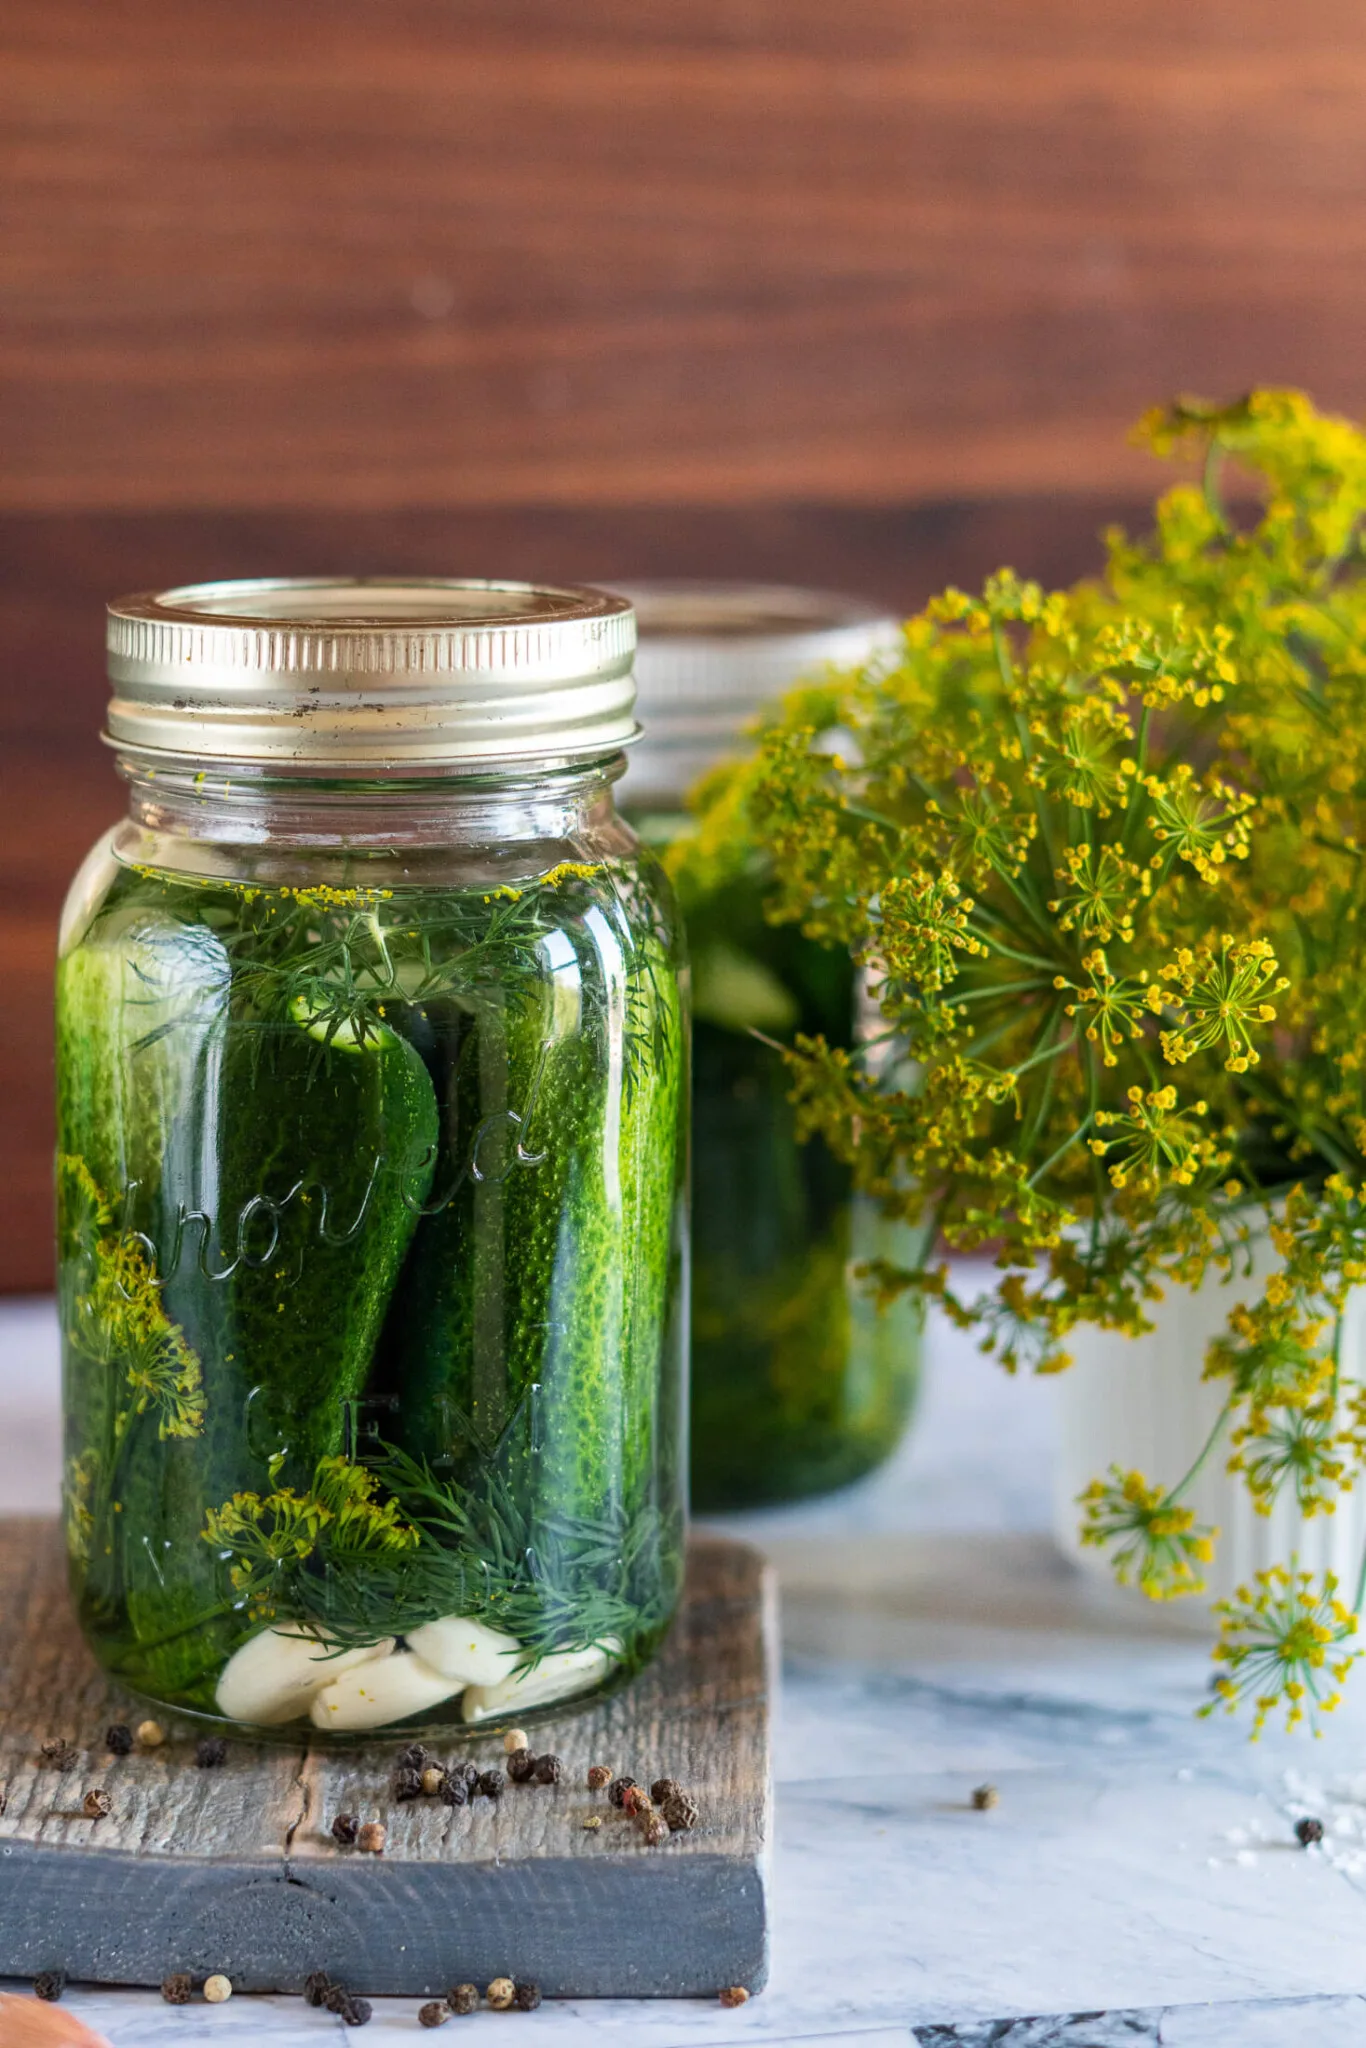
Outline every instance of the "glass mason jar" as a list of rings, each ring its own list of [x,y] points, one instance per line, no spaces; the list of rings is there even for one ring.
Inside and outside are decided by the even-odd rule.
[[[663,873],[614,810],[612,787],[634,728],[630,605],[597,592],[433,581],[192,586],[110,608],[111,740],[131,793],[130,814],[89,855],[65,906],[58,975],[60,1303],[64,1346],[67,1522],[74,1593],[86,1635],[107,1669],[151,1699],[251,1727],[304,1721],[340,1735],[400,1725],[494,1723],[612,1683],[651,1656],[681,1587],[685,1485],[687,1023],[679,923]]]
[[[833,1045],[850,1046],[858,1034],[860,989],[848,955],[766,922],[764,873],[751,869],[701,900],[686,900],[694,1011],[691,1485],[694,1506],[715,1511],[784,1501],[833,1489],[868,1473],[896,1447],[912,1409],[919,1377],[921,1313],[910,1297],[879,1313],[857,1269],[867,1260],[908,1258],[907,1233],[851,1188],[849,1173],[819,1140],[799,1144],[783,1061],[762,1039],[821,1033]],[[631,755],[623,806],[645,839],[663,846],[687,829],[683,796],[700,774],[738,748],[745,724],[774,696],[828,665],[855,666],[897,640],[897,625],[861,601],[819,592],[737,584],[659,583],[628,588],[638,619],[637,683],[645,736]]]

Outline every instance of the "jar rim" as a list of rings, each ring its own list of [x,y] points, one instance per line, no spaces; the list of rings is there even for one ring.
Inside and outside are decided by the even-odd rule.
[[[486,770],[500,763],[590,759],[617,751],[633,739],[635,613],[627,599],[587,586],[451,577],[314,577],[245,579],[176,586],[118,599],[108,607],[108,669],[113,688],[105,737],[120,750],[153,759],[181,758],[343,772],[421,767]]]

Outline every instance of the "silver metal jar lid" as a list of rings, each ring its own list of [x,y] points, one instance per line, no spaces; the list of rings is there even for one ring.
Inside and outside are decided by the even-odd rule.
[[[593,588],[439,578],[318,578],[203,583],[122,598],[109,607],[107,642],[111,697],[106,737],[119,749],[146,756],[345,774],[586,759],[613,754],[633,739],[635,621],[629,601]]]
[[[740,582],[661,581],[623,586],[636,614],[639,641],[636,657],[637,704],[644,736],[632,754],[625,786],[626,802],[678,800],[704,770],[739,749],[744,728],[765,704],[803,678],[816,676],[828,666],[847,668],[860,665],[899,641],[900,623],[864,599],[829,592]]]

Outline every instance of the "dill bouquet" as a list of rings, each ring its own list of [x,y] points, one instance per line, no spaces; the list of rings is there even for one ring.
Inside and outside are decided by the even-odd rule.
[[[1054,593],[1002,571],[975,597],[950,589],[906,625],[898,656],[800,689],[764,725],[754,758],[715,773],[697,794],[697,832],[678,853],[696,886],[758,863],[769,878],[769,915],[850,951],[865,968],[880,1020],[854,1051],[803,1038],[785,1050],[803,1132],[822,1135],[869,1195],[955,1252],[992,1251],[999,1277],[982,1299],[959,1299],[944,1262],[869,1270],[884,1300],[910,1289],[935,1297],[1012,1369],[1062,1369],[1080,1325],[1139,1335],[1166,1288],[1253,1266],[1249,1248],[1270,1238],[1275,1269],[1191,1369],[1218,1384],[1219,1419],[1189,1470],[1155,1478],[1113,1467],[1083,1495],[1083,1539],[1109,1550],[1120,1576],[1158,1597],[1200,1590],[1216,1537],[1184,1499],[1205,1460],[1225,1458],[1263,1511],[1291,1496],[1302,1514],[1330,1513],[1366,1459],[1366,1396],[1339,1367],[1343,1305],[1366,1273],[1366,986],[1359,926],[1366,894],[1366,436],[1292,392],[1263,391],[1225,409],[1186,404],[1148,416],[1137,432],[1156,453],[1197,457],[1202,481],[1169,490],[1145,539],[1110,533],[1102,578]],[[1361,1590],[1301,1571],[1290,1556],[1223,1603],[1215,1704],[1251,1700],[1257,1724],[1281,1707],[1292,1724],[1331,1704],[1351,1662]],[[1228,466],[1260,486],[1259,504],[1222,496]]]

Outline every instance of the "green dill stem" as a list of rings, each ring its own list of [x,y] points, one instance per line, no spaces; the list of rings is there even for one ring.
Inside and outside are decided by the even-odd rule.
[[[1128,853],[1131,828],[1141,799],[1147,799],[1147,792],[1143,787],[1143,777],[1146,770],[1148,744],[1151,721],[1151,708],[1145,704],[1142,709],[1136,741],[1136,769],[1119,837],[1121,849]]]
[[[1234,1407],[1234,1397],[1230,1396],[1224,1403],[1208,1436],[1196,1459],[1175,1487],[1170,1490],[1166,1497],[1166,1505],[1174,1505],[1199,1474],[1222,1434]]]
[[[1012,1071],[1016,1077],[1045,1061],[1056,1059],[1062,1053],[1070,1049],[1075,1042],[1075,1034],[1071,1033],[1051,1045],[1045,1045],[1026,1060],[1014,1066]],[[1057,1015],[1057,1006],[1050,1021],[1050,1028]]]
[[[1091,1116],[1089,1112],[1081,1123],[1056,1149],[1042,1165],[1030,1177],[1026,1185],[1031,1189],[1035,1188],[1039,1182],[1071,1148],[1076,1143],[1084,1137],[1091,1124]]]
[[[1217,435],[1212,435],[1207,449],[1202,472],[1202,491],[1207,505],[1226,534],[1229,530],[1229,522],[1220,487],[1223,462],[1223,449]]]
[[[994,985],[984,988],[974,988],[966,992],[952,994],[948,999],[953,1007],[998,997],[1016,996],[1042,988],[1051,986],[1051,978],[1041,977],[1032,980]]]
[[[989,926],[985,930],[970,917],[965,928],[973,935],[980,939],[994,951],[1021,964],[1041,969],[1051,974],[1057,971],[1057,960],[1018,951],[999,939]],[[991,917],[993,913],[979,902],[977,909],[981,914]],[[1014,931],[1013,925],[1006,928]]]
[[[1020,1149],[1024,1158],[1029,1156],[1037,1139],[1045,1124],[1053,1099],[1058,1069],[1055,1065],[1049,1064],[1044,1085]],[[1064,999],[1059,996],[1048,1019],[1043,1036],[1044,1043],[1057,1027],[1063,1013]],[[1059,1042],[1060,1047],[1070,1042],[1076,1037],[1074,1032]]]

